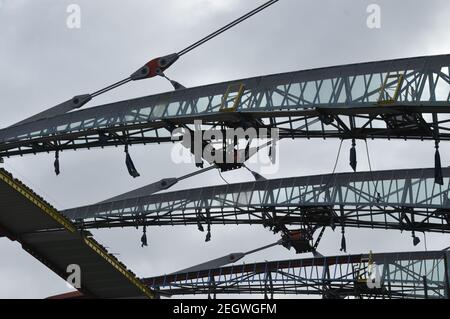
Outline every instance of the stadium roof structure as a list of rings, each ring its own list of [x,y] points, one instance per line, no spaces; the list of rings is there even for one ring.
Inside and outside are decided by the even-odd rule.
[[[0,169],[0,237],[7,237],[11,240],[19,242],[23,249],[65,280],[69,278],[71,271],[69,266],[76,265],[80,271],[80,286],[76,288],[86,296],[98,298],[154,298],[154,293],[148,288],[129,270],[94,239],[91,234],[78,230],[75,225],[30,189],[3,169]]]

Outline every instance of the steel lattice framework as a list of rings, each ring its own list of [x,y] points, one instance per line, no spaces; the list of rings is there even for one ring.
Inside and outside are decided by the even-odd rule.
[[[286,226],[312,227],[313,232],[317,227],[328,226],[336,226],[381,229],[390,229],[450,233],[450,203],[449,196],[450,168],[443,169],[444,187],[434,183],[434,169],[397,170],[359,173],[349,173],[289,178],[177,191],[147,196],[140,190],[129,192],[111,200],[88,206],[70,209],[62,212],[84,228],[99,228],[122,227],[142,225],[165,225],[234,224],[259,224],[276,229]]]
[[[445,251],[430,251],[428,252],[409,252],[366,255],[352,255],[258,263],[254,264],[236,265],[220,268],[188,273],[180,273],[145,279],[143,280],[151,289],[175,296],[180,295],[207,295],[211,297],[226,294],[256,294],[268,297],[275,294],[292,295],[314,295],[326,298],[343,298],[354,297],[358,298],[449,299],[449,269],[450,253]],[[379,275],[377,279],[377,270]]]
[[[169,142],[174,128],[192,124],[195,119],[202,120],[204,130],[217,126],[253,128],[279,128],[281,138],[330,138],[351,139],[384,138],[449,140],[450,84],[450,55],[441,55],[332,67],[273,75],[233,81],[161,94],[109,104],[10,127],[0,131],[0,157],[52,151],[120,145]]]

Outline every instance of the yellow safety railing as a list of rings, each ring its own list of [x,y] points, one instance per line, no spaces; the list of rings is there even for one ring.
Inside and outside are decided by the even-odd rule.
[[[393,104],[398,101],[398,100],[403,83],[405,77],[404,74],[396,74],[390,75],[392,74],[388,73],[385,78],[383,84],[380,89],[380,95],[378,100],[378,104],[382,106],[385,105],[389,105]],[[394,89],[392,96],[389,95],[388,90],[390,89]],[[388,80],[394,79],[394,82],[390,84]],[[395,87],[392,86],[395,85]]]
[[[239,84],[233,84],[228,86],[227,90],[223,96],[222,99],[222,103],[221,107],[219,111],[222,112],[235,112],[239,106],[242,96],[245,90],[245,85],[241,83],[237,83]],[[231,101],[232,105],[230,106],[228,105]]]

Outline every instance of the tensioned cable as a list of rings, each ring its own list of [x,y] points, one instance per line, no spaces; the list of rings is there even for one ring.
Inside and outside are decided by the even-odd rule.
[[[230,184],[223,176],[221,170],[220,172],[220,168],[218,171],[221,178],[227,185],[231,185]]]
[[[239,18],[235,20],[205,37],[189,46],[177,53],[179,57],[191,51],[214,38],[237,25],[243,22],[258,13],[269,7],[280,0],[270,0],[259,7],[251,11]],[[91,94],[93,98],[94,97],[107,92],[129,82],[133,80],[130,76],[116,83],[95,92]]]
[[[371,176],[372,182],[374,189],[377,194],[378,197],[379,195],[379,193],[375,181],[372,168],[370,154],[367,140],[365,140],[366,150],[368,161],[369,168]]]
[[[230,23],[214,32],[200,40],[187,47],[179,52],[178,51],[178,55],[181,56],[193,50],[199,46],[207,42],[221,34],[253,16],[263,10],[269,7],[280,0],[270,0],[259,7],[251,11],[239,18]]]
[[[69,112],[74,109],[81,107],[93,99],[93,98],[112,90],[132,81],[145,79],[164,74],[164,70],[170,67],[180,56],[184,55],[228,30],[241,23],[258,13],[279,1],[280,0],[270,0],[262,5],[214,32],[194,43],[177,53],[163,57],[156,58],[150,61],[137,71],[130,76],[124,79],[90,94],[86,94],[73,97],[73,98],[54,107],[35,115],[13,125],[17,125],[38,120],[48,117],[52,117],[59,114],[63,114]],[[182,86],[175,82],[171,81],[172,85],[174,85],[175,89],[182,88]]]
[[[179,57],[191,51],[209,41],[237,25],[243,22],[258,13],[269,7],[280,0],[270,0],[262,5],[228,24],[189,46],[177,53]],[[123,85],[133,80],[131,76],[118,82],[106,87],[91,94],[92,98],[97,96],[105,93]]]
[[[335,174],[337,167],[341,151],[343,143],[343,141],[342,139],[338,150],[338,151],[336,159],[333,170],[332,175],[336,175]]]
[[[106,87],[91,94],[92,97],[96,97],[97,96],[105,93],[116,88],[125,84],[133,80],[129,77],[127,78],[122,80],[118,82]]]
[[[327,182],[322,188],[321,192],[328,187],[332,179],[336,174],[336,171],[340,156],[342,148],[343,142],[345,140],[341,139],[340,145],[338,151],[335,162],[333,170]]]

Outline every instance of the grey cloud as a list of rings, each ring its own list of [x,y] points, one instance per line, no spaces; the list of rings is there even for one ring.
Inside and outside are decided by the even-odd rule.
[[[0,88],[1,126],[6,126],[78,94],[92,91],[128,75],[151,58],[179,50],[263,1],[232,1],[230,5],[214,5],[214,1],[151,0],[143,1],[95,0],[3,0],[0,9]],[[189,87],[238,78],[340,64],[438,53],[449,48],[442,43],[450,24],[444,17],[450,10],[449,1],[389,0],[376,1],[332,0],[314,1],[282,0],[272,8],[184,57],[167,74]],[[59,208],[66,208],[95,202],[166,177],[180,176],[196,169],[191,165],[176,165],[170,161],[170,145],[132,146],[131,154],[142,177],[133,181],[125,170],[123,148],[61,153],[61,176],[55,177],[52,169],[53,156],[45,154],[7,159],[4,166]],[[149,231],[150,248],[142,250],[139,245],[140,229],[95,231],[95,236],[140,276],[150,276],[173,271],[232,252],[251,249],[276,241],[277,237],[264,229],[256,227],[218,227],[213,227],[213,242],[204,243],[204,235],[191,228],[154,228]],[[0,239],[0,249],[10,256],[0,261],[0,297],[43,297],[65,291],[65,283],[21,250],[17,244]],[[332,170],[339,144],[337,140],[285,141],[281,143],[280,172],[274,177],[328,173]],[[386,169],[412,167],[429,167],[433,165],[433,144],[425,142],[369,141],[373,169]],[[374,251],[413,250],[410,234],[394,232],[348,231],[348,245],[351,253]],[[160,78],[129,85],[94,101],[93,105],[171,90],[170,85]],[[379,3],[382,9],[382,29],[370,31],[366,26],[366,6],[373,2]],[[79,31],[66,29],[66,6],[77,2],[82,7],[82,27]],[[246,262],[297,257],[293,252],[278,248],[247,257]],[[223,183],[215,171],[177,185],[176,189]],[[322,254],[337,254],[341,234],[328,231],[320,248]],[[429,235],[428,248],[440,249],[448,245],[448,236]],[[231,182],[250,180],[248,172],[241,171],[223,174]],[[337,171],[348,171],[348,150],[350,146],[345,143]],[[361,141],[358,146],[359,170],[368,168],[364,145]],[[443,165],[450,166],[450,145],[442,143]]]

